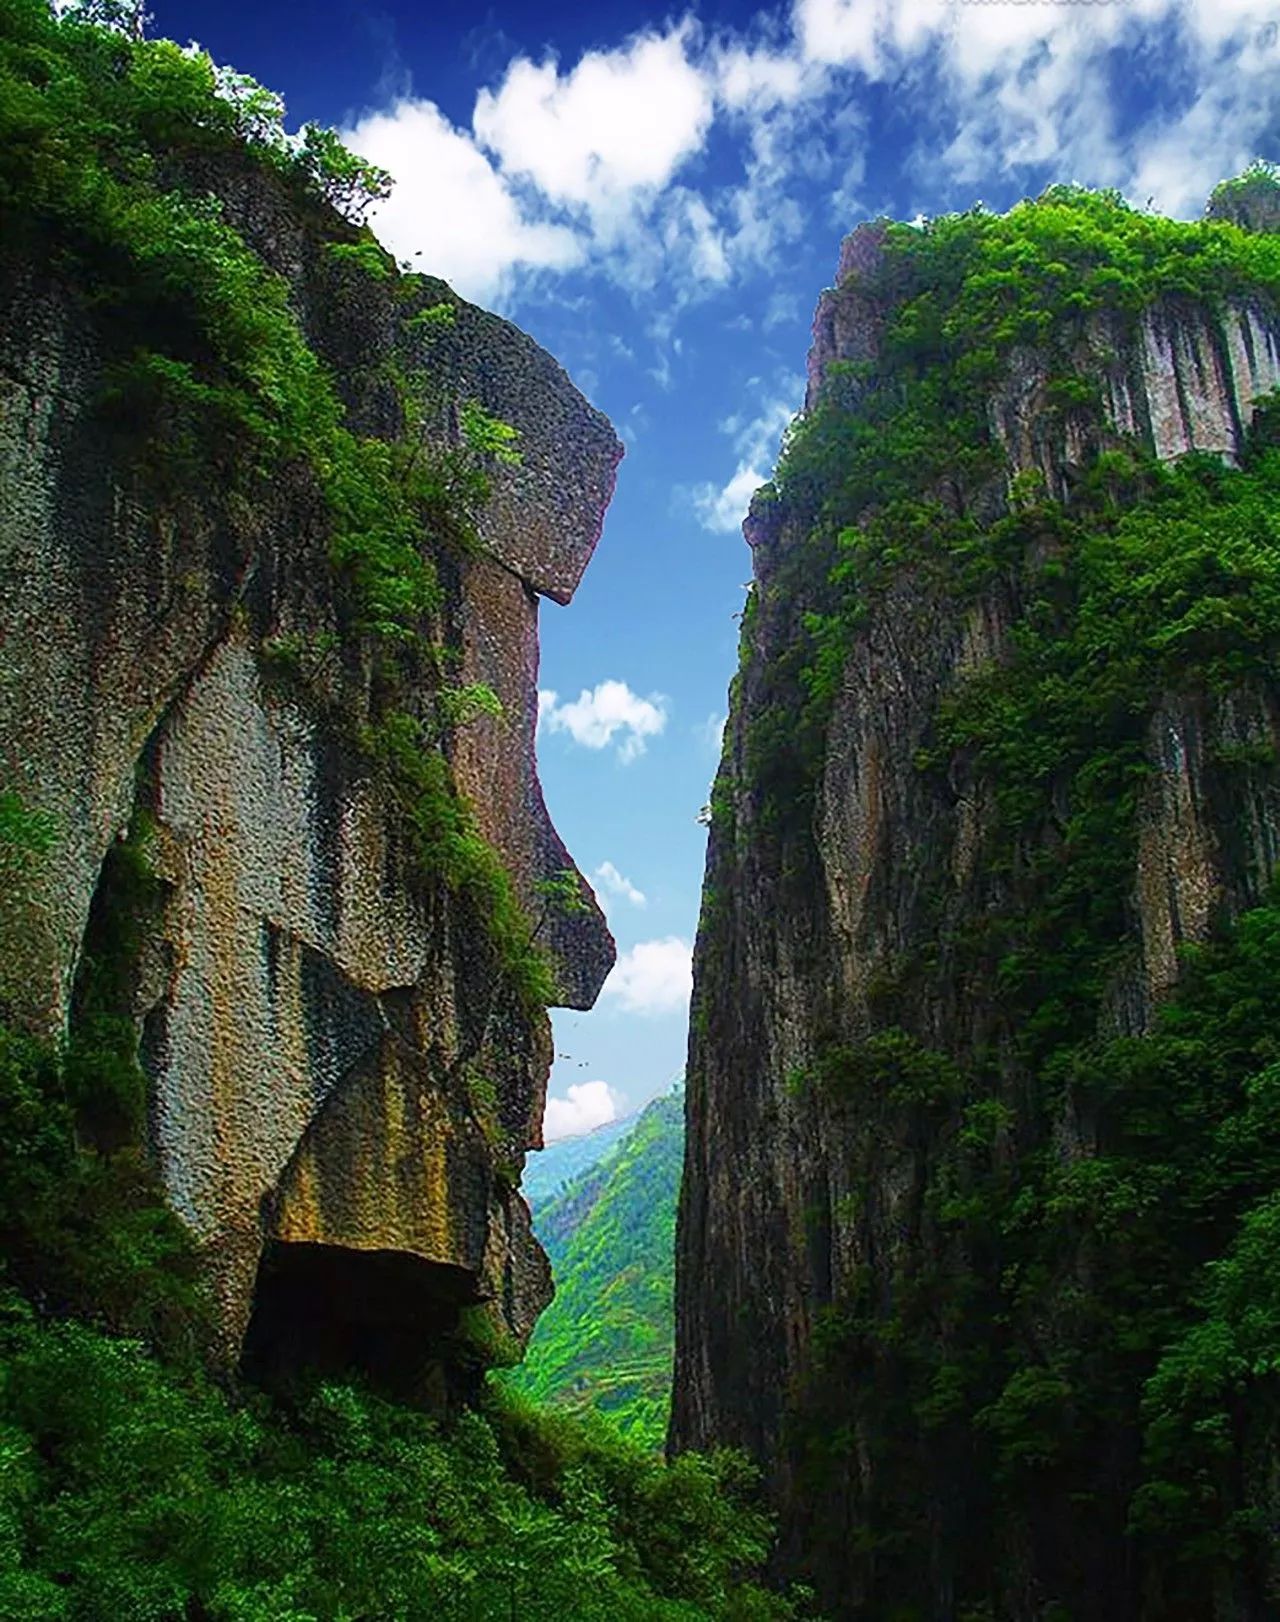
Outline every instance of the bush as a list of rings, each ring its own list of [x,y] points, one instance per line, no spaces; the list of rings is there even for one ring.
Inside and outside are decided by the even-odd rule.
[[[40,1324],[22,1302],[0,1296],[0,1614],[92,1619],[106,1614],[159,1619],[198,1614],[229,1622],[274,1622],[369,1615],[435,1622],[502,1617],[688,1622],[718,1616],[786,1618],[795,1610],[749,1582],[767,1548],[768,1524],[750,1505],[751,1474],[728,1456],[683,1460],[668,1470],[613,1437],[513,1409],[491,1394],[482,1410],[440,1423],[351,1387],[321,1384],[299,1393],[288,1408],[251,1394],[232,1402],[196,1373],[180,1379],[133,1344],[78,1324]]]

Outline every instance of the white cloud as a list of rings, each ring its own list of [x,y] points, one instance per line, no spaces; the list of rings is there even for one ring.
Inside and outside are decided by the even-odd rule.
[[[522,278],[583,270],[608,278],[637,296],[658,292],[672,320],[685,305],[779,261],[780,249],[814,229],[805,207],[825,207],[843,225],[882,200],[866,194],[867,82],[891,84],[919,131],[907,167],[917,189],[910,208],[968,202],[984,184],[1065,179],[1120,187],[1132,200],[1181,214],[1197,212],[1212,184],[1273,144],[1280,106],[1273,0],[1130,0],[1084,4],[996,4],[940,0],[794,0],[789,13],[759,14],[749,28],[708,35],[686,17],[566,62],[516,56],[477,97],[470,130],[453,127],[433,103],[403,93],[345,133],[353,146],[397,177],[396,193],[377,213],[377,227],[397,255],[451,280],[469,297],[500,300]],[[734,528],[748,484],[772,455],[739,449],[737,471],[724,485],[700,487],[700,508],[710,528]],[[1140,102],[1114,94],[1116,69],[1147,73],[1158,50],[1161,88]],[[714,136],[735,142],[737,177],[717,159],[714,184],[698,167]],[[762,307],[764,328],[791,318],[777,295]],[[663,348],[655,372],[664,387],[671,379],[671,352]]]
[[[622,898],[638,908],[645,908],[648,899],[612,862],[606,860],[596,868],[593,877],[597,879],[608,894]]]
[[[676,1011],[687,1005],[692,983],[692,949],[690,943],[678,937],[672,936],[637,944],[620,955],[602,990],[602,997],[617,999],[624,1011],[645,1014],[658,1014]]]
[[[791,421],[798,401],[803,395],[803,383],[798,379],[787,379],[772,397],[753,415],[741,414],[730,417],[720,424],[721,431],[731,440],[739,456],[735,472],[722,487],[706,482],[694,487],[691,493],[694,509],[703,527],[715,533],[733,533],[739,529],[746,515],[752,495],[770,476],[768,471],[774,464],[782,434]],[[750,384],[759,387],[760,379],[752,379]]]
[[[781,104],[793,103],[806,93],[812,94],[818,85],[807,66],[791,52],[768,47],[748,47],[736,42],[725,42],[717,50],[714,65],[718,94],[725,107],[734,111],[749,109],[760,112]]]
[[[343,134],[343,140],[364,157],[388,170],[396,181],[390,198],[370,216],[380,238],[399,257],[449,281],[464,297],[487,302],[500,297],[515,266],[564,271],[582,262],[583,242],[564,225],[527,218],[507,183],[468,135],[454,128],[431,101],[405,97],[381,112],[367,114]]]
[[[714,712],[694,729],[696,735],[710,752],[718,759],[722,752],[724,734],[728,716]]]
[[[794,417],[804,393],[804,381],[798,377],[785,379],[776,393],[752,416],[734,415],[720,423],[721,431],[729,436],[737,450],[744,459],[773,465],[782,436]],[[752,379],[748,386],[760,384],[758,379]]]
[[[1139,204],[1150,198],[1157,209],[1184,216],[1198,213],[1216,182],[1239,172],[1265,149],[1275,154],[1274,132],[1280,109],[1277,81],[1280,77],[1280,42],[1261,30],[1260,12],[1257,30],[1239,32],[1232,47],[1220,50],[1206,39],[1197,44],[1204,59],[1195,74],[1198,92],[1193,103],[1150,129],[1133,155],[1132,167],[1124,182],[1126,192]],[[1269,49],[1261,49],[1261,41],[1273,38]]]
[[[824,64],[857,64],[868,72],[875,67],[877,59],[876,39],[879,7],[870,0],[797,0],[794,12],[794,20],[801,56],[809,61]]]
[[[754,466],[739,463],[736,471],[722,488],[706,482],[696,487],[692,493],[694,507],[700,522],[705,529],[717,533],[732,533],[739,530],[747,512],[752,495],[767,479],[768,475]]]
[[[608,678],[593,689],[583,689],[576,701],[560,703],[554,690],[539,691],[539,727],[568,733],[579,745],[597,750],[608,747],[618,735],[618,760],[627,764],[645,751],[647,739],[661,734],[667,724],[666,701],[663,695],[654,693],[646,699],[635,694],[625,682]]]
[[[700,148],[713,111],[712,87],[707,76],[690,60],[691,27],[682,23],[664,34],[642,33],[617,50],[589,52],[564,76],[553,59],[536,64],[523,57],[511,63],[497,89],[480,91],[473,120],[476,137],[498,156],[506,172],[526,177],[554,202],[585,209],[593,218],[597,232],[608,236],[640,199],[666,187],[684,160]]]
[[[777,291],[770,296],[762,323],[763,329],[767,332],[780,325],[799,320],[801,315],[799,299],[793,292]]]
[[[588,1132],[617,1119],[618,1099],[602,1079],[568,1085],[565,1098],[547,1097],[543,1125],[544,1141],[550,1142]]]

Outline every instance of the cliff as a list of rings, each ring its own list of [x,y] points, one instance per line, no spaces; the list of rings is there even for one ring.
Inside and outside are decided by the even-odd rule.
[[[766,1465],[784,1524],[784,1569],[811,1577],[835,1616],[872,1619],[1261,1618],[1276,1611],[1274,1390],[1280,1323],[1266,1252],[1279,1168],[1269,1104],[1275,1040],[1272,879],[1280,850],[1276,419],[1258,405],[1280,382],[1280,257],[1273,174],[1259,169],[1216,194],[1209,222],[1185,227],[1127,210],[1118,198],[1058,187],[1000,219],[978,211],[911,228],[881,222],[855,231],[815,318],[807,408],[745,527],[755,566],[712,818],[694,974],[685,1167],[677,1235],[677,1346],[671,1446],[740,1444]]]
[[[359,1362],[401,1377],[449,1384],[455,1339],[479,1307],[488,1338],[524,1341],[551,1288],[518,1186],[525,1149],[538,1145],[550,1051],[546,1003],[590,1007],[614,956],[606,924],[547,817],[534,760],[538,597],[568,603],[599,536],[621,448],[609,425],[527,335],[426,277],[406,275],[333,205],[360,166],[319,142],[320,162],[291,155],[253,101],[217,93],[208,59],[48,20],[41,6],[13,8],[0,198],[0,797],[31,838],[8,861],[1,907],[0,1004],[9,1027],[53,1042],[94,1040],[143,1077],[136,1120],[98,1092],[77,1128],[82,1145],[110,1153],[138,1137],[214,1288],[221,1355],[265,1361]]]

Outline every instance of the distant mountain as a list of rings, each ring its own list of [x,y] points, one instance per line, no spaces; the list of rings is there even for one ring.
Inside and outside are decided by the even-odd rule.
[[[513,1385],[536,1401],[579,1409],[593,1408],[611,1418],[626,1435],[655,1449],[662,1445],[669,1407],[673,1348],[673,1259],[675,1212],[683,1155],[683,1094],[674,1093],[653,1101],[629,1126],[625,1136],[534,1211],[535,1230],[551,1258],[557,1296],[538,1322],[523,1364],[508,1377]]]
[[[590,1132],[559,1140],[527,1156],[521,1186],[521,1190],[535,1214],[569,1182],[592,1167],[635,1127],[638,1117],[633,1114],[598,1127]]]

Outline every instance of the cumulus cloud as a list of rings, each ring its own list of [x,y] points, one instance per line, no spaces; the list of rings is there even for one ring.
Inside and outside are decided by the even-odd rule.
[[[906,169],[924,206],[967,200],[983,181],[1017,179],[1033,189],[1052,177],[1120,187],[1133,201],[1184,214],[1196,212],[1212,183],[1273,144],[1280,106],[1273,0],[1125,0],[1125,4],[948,4],[941,0],[794,0],[788,12],[759,12],[747,28],[709,32],[686,18],[566,60],[515,55],[477,95],[470,128],[454,127],[434,104],[393,85],[387,107],[362,116],[344,135],[357,150],[394,173],[397,192],[377,213],[378,229],[398,255],[450,279],[469,297],[498,300],[525,279],[581,271],[604,275],[635,295],[660,288],[671,311],[776,261],[779,249],[811,229],[802,200],[817,187],[835,219],[848,224],[868,206],[863,191],[870,140],[863,87],[892,84],[909,105],[918,130]],[[758,458],[742,452],[731,480],[701,489],[700,509],[711,528],[731,528]],[[1114,92],[1116,72],[1145,72],[1158,48],[1159,81],[1143,104]],[[737,178],[717,160],[714,185],[700,164],[721,135],[736,143]]]
[[[700,522],[705,529],[717,533],[732,533],[739,530],[746,515],[752,495],[766,480],[768,475],[754,466],[740,463],[735,472],[723,486],[718,487],[710,483],[703,483],[693,489],[693,504]]]
[[[547,1096],[543,1125],[544,1141],[550,1142],[591,1131],[616,1119],[618,1101],[612,1090],[602,1079],[568,1085],[565,1097]]]
[[[798,377],[784,379],[777,392],[772,393],[756,412],[733,415],[721,421],[720,430],[730,438],[741,455],[751,461],[772,463],[776,456],[781,437],[794,416],[804,392],[804,382]],[[753,377],[746,386],[760,388],[760,380]]]
[[[539,727],[550,731],[567,732],[579,745],[598,750],[608,747],[617,738],[617,755],[620,762],[629,763],[643,753],[648,739],[662,733],[667,721],[666,701],[663,695],[655,693],[644,699],[633,692],[625,682],[609,679],[598,683],[594,689],[583,689],[576,700],[561,703],[555,690],[539,691]]]
[[[1182,215],[1197,213],[1214,181],[1237,170],[1268,143],[1280,112],[1273,0],[1226,0],[1216,5],[1188,5],[1179,0],[1134,0],[1108,5],[941,5],[935,0],[795,0],[793,16],[797,51],[808,64],[884,82],[910,73],[912,89],[926,114],[914,161],[919,182],[969,187],[994,174],[1026,172],[1120,188],[1131,200]],[[1114,73],[1133,71],[1156,48],[1161,76],[1141,119],[1125,128],[1118,120],[1125,98],[1114,94]]]
[[[402,97],[384,111],[368,114],[342,133],[344,141],[364,157],[388,170],[396,181],[391,196],[370,218],[383,242],[399,257],[445,279],[467,298],[491,302],[501,297],[516,267],[564,271],[581,263],[585,251],[581,239],[563,224],[527,217],[506,180],[466,133],[455,129],[431,101]]]
[[[712,115],[713,97],[708,77],[689,58],[692,30],[684,22],[663,34],[643,33],[614,51],[590,51],[564,75],[553,58],[537,64],[524,57],[511,63],[497,89],[480,91],[473,120],[476,137],[496,155],[508,173],[527,178],[554,202],[584,209],[605,236],[618,227],[640,198],[657,193],[670,182],[683,161],[700,148]]]
[[[645,908],[648,899],[612,862],[606,860],[597,867],[593,875],[608,894],[622,899],[639,908]]]
[[[677,1011],[687,1005],[692,985],[692,949],[689,941],[672,936],[637,944],[620,955],[600,994],[617,1002],[624,1011],[645,1014],[659,1014]]]

